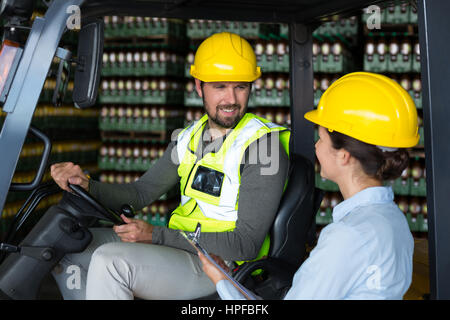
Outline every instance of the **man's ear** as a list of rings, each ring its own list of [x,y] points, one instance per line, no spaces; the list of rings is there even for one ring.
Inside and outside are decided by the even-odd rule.
[[[194,81],[195,79],[195,88],[200,98],[203,98],[203,94],[201,85],[201,81],[200,80],[195,78]]]

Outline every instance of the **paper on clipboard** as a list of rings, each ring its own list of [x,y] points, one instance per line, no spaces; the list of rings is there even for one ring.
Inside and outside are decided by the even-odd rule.
[[[201,230],[201,226],[198,222],[195,232],[191,233],[187,233],[181,230],[180,232],[188,241],[193,247],[201,252],[211,263],[215,265],[218,270],[231,282],[233,286],[241,292],[247,300],[258,300],[255,296],[245,288],[231,276],[221,267],[215,261],[203,247],[199,244],[198,240]]]

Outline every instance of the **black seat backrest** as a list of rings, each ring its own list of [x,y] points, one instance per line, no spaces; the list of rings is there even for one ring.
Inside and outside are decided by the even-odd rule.
[[[269,253],[269,257],[280,259],[294,266],[300,266],[305,255],[307,236],[320,204],[316,196],[320,196],[315,187],[315,180],[314,167],[311,161],[300,155],[296,154],[291,154],[289,168],[288,183],[280,203],[271,231],[271,243]]]

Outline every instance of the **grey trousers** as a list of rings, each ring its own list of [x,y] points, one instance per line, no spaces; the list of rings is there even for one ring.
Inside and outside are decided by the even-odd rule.
[[[93,234],[93,240],[87,249],[81,253],[66,255],[52,273],[62,294],[64,299],[126,300],[136,297],[144,299],[193,299],[209,295],[216,291],[215,286],[204,273],[201,268],[201,264],[197,256],[182,250],[164,246],[149,244],[121,242],[119,238],[112,229],[104,228],[89,229]]]

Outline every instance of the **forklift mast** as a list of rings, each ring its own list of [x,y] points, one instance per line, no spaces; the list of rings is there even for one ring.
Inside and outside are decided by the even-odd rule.
[[[10,188],[11,183],[24,142],[30,127],[30,124],[44,84],[61,38],[66,28],[66,23],[71,14],[67,12],[67,7],[71,5],[80,6],[84,0],[69,0],[67,1],[53,1],[43,18],[36,17],[24,46],[22,55],[5,101],[3,107],[6,117],[0,135],[0,148],[2,155],[0,162],[0,208],[2,211]],[[2,6],[10,4],[15,5],[13,1],[3,1]],[[10,21],[14,23],[18,21],[12,17]]]

